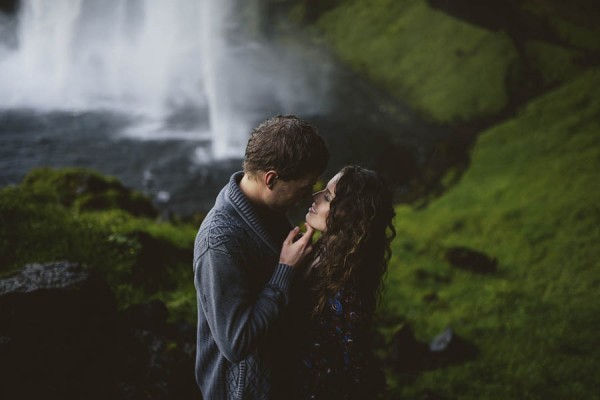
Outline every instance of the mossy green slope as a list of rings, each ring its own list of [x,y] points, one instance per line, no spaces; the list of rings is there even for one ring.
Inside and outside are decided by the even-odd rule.
[[[598,4],[596,0],[576,0],[568,2],[560,0],[546,0],[542,1],[530,0],[517,2],[521,8],[542,19],[549,29],[551,29],[560,40],[575,48],[591,50],[600,50],[600,32]]]
[[[455,18],[429,7],[425,0],[376,0],[365,2],[355,0],[343,3],[320,19],[318,25],[343,61],[364,72],[372,81],[410,104],[423,115],[442,122],[451,122],[493,115],[505,107],[508,102],[505,80],[510,66],[517,59],[517,53],[510,39],[503,32],[491,32]]]
[[[157,221],[152,205],[145,196],[125,188],[115,178],[105,177],[93,171],[75,168],[55,169],[43,168],[32,170],[20,185],[0,189],[0,276],[11,274],[27,263],[67,260],[95,267],[107,281],[115,293],[119,306],[123,307],[156,298],[165,301],[173,318],[185,318],[192,322],[195,318],[195,298],[191,268],[193,244],[196,228],[190,225]]]
[[[497,0],[488,6],[500,14],[493,25],[489,11],[479,19],[473,17],[485,12],[482,7],[474,4],[470,13],[465,10],[465,2],[445,2],[448,11],[433,7],[427,0],[375,0],[371,1],[350,0],[338,3],[333,9],[320,17],[316,26],[341,60],[382,88],[409,105],[423,117],[446,124],[497,117],[501,112],[566,80],[593,64],[600,45],[600,30],[593,0],[576,0],[573,4],[552,0],[541,2],[532,0],[504,3]]]
[[[383,310],[412,325],[421,340],[429,340],[447,326],[452,326],[459,335],[474,343],[482,351],[476,360],[459,365],[422,373],[412,381],[389,371],[394,396],[401,398],[426,398],[434,393],[446,399],[536,399],[597,398],[600,364],[600,260],[600,116],[600,69],[588,72],[528,105],[514,118],[483,133],[473,149],[471,166],[456,186],[421,211],[402,206],[397,209],[396,225],[398,232],[388,278]],[[445,249],[458,245],[473,248],[498,259],[499,271],[489,276],[452,269],[444,259]]]

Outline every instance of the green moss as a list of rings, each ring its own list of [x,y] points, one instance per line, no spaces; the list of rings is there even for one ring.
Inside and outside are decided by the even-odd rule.
[[[189,305],[195,303],[195,294],[191,264],[193,256],[193,245],[197,227],[186,224],[174,224],[166,222],[157,222],[146,219],[133,217],[121,211],[112,211],[104,212],[90,212],[79,216],[96,229],[107,233],[107,240],[112,248],[119,254],[123,262],[122,268],[127,271],[127,279],[113,279],[118,301],[125,305],[156,298],[163,300],[171,312],[170,318],[185,317],[190,321],[194,321],[195,305],[190,310]],[[114,269],[114,265],[108,268]]]
[[[430,8],[425,0],[407,0],[403,1],[381,0],[362,2],[357,0],[345,2],[321,18],[318,25],[341,58],[365,74],[380,86],[406,101],[423,114],[441,122],[465,120],[492,115],[500,111],[508,102],[505,81],[510,65],[517,60],[517,53],[511,41],[505,34],[487,31]]]
[[[546,86],[566,81],[581,72],[584,69],[576,64],[576,59],[582,55],[578,52],[561,47],[538,41],[532,41],[525,44],[525,50],[532,66],[535,70],[540,72]]]
[[[600,38],[599,40],[600,30],[582,26],[574,22],[557,20],[552,23],[562,39],[576,46],[584,49],[595,50],[600,50]]]
[[[69,169],[42,169],[32,171],[21,185],[4,188],[0,192],[0,275],[4,276],[13,273],[27,263],[67,260],[93,266],[102,274],[114,291],[120,307],[156,298],[164,300],[170,308],[172,317],[186,317],[193,322],[192,313],[187,309],[195,300],[191,270],[192,250],[197,227],[185,224],[175,224],[133,215],[131,205],[140,199],[141,204],[149,204],[145,198],[125,188],[116,179],[103,176],[92,171]],[[83,206],[91,198],[95,199],[93,206]],[[116,208],[124,203],[124,209]],[[134,206],[133,212],[141,209]]]
[[[26,263],[42,261],[58,260],[63,259],[66,253],[71,253],[75,258],[84,259],[83,253],[90,254],[89,261],[95,257],[90,253],[96,249],[84,250],[79,244],[80,240],[102,243],[102,236],[92,231],[87,230],[85,225],[75,218],[71,218],[69,211],[56,202],[54,197],[45,193],[33,192],[28,188],[10,187],[3,189],[0,193],[0,257],[2,261],[0,265],[0,271],[4,274],[12,272]]]
[[[548,28],[563,42],[575,48],[590,50],[600,50],[600,30],[597,0],[575,0],[568,2],[560,0],[548,0],[542,1],[528,0],[521,2],[520,7],[525,10],[542,19]]]
[[[44,192],[55,197],[62,205],[80,210],[95,210],[118,209],[124,210],[134,215],[152,217],[157,216],[157,212],[148,198],[142,194],[125,188],[116,178],[104,176],[94,171],[82,168],[65,168],[61,169],[43,168],[35,168],[24,179],[23,185],[36,192]]]
[[[600,162],[600,69],[585,74],[530,104],[513,119],[483,133],[474,147],[471,166],[456,186],[421,211],[399,206],[396,222],[398,232],[388,278],[384,310],[399,321],[408,320],[421,340],[429,340],[447,326],[452,326],[458,334],[475,344],[482,351],[477,360],[448,368],[422,373],[409,383],[389,372],[394,395],[403,398],[420,398],[435,392],[446,398],[475,399],[539,399],[596,398],[597,381],[593,372],[600,368],[600,338],[595,334],[600,328],[600,246],[600,188],[598,181]],[[477,275],[450,268],[443,256],[445,249],[458,245],[471,247],[499,259],[499,272],[491,275]],[[433,276],[442,274],[446,279],[418,279],[420,269]],[[427,302],[422,298],[434,291],[440,300]]]

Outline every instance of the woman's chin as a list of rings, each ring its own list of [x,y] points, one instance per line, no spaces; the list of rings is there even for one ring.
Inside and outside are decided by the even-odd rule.
[[[308,219],[308,217],[310,213],[308,215],[307,213],[307,218],[305,218],[305,223],[307,227],[311,227],[314,230],[318,232],[321,232],[321,229],[316,228],[313,224],[312,225],[309,217]]]

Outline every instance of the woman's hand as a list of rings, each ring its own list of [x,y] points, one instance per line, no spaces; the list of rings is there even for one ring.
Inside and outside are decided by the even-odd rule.
[[[279,263],[286,264],[292,267],[297,267],[312,250],[312,238],[315,231],[311,226],[307,224],[307,229],[305,233],[301,235],[301,237],[294,241],[299,232],[299,227],[295,227],[288,235],[284,241],[280,255]]]

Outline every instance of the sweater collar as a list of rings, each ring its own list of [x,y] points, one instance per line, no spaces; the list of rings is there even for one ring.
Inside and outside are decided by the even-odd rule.
[[[239,184],[244,174],[244,171],[238,171],[232,175],[226,189],[225,195],[242,218],[249,226],[273,252],[276,255],[280,254],[278,246],[274,244],[269,234],[252,205],[244,193],[240,189]]]

